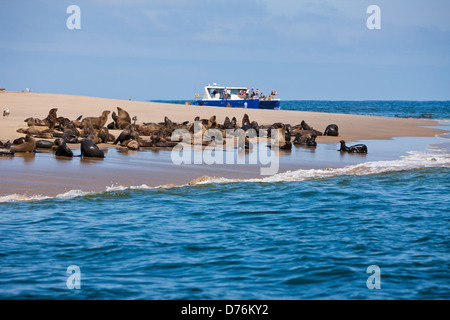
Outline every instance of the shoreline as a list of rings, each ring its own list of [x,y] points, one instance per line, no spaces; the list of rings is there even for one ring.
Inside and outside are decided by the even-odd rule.
[[[394,138],[386,144],[386,140],[372,140],[369,145],[370,153],[366,155],[350,154],[337,152],[337,146],[323,144],[317,148],[299,147],[293,148],[293,152],[280,154],[280,171],[273,176],[261,176],[260,171],[261,165],[248,165],[248,157],[243,165],[209,165],[205,164],[175,165],[170,161],[170,150],[125,151],[118,148],[105,149],[107,157],[103,160],[78,158],[70,159],[56,159],[51,151],[41,151],[36,154],[24,154],[14,157],[0,157],[0,165],[4,170],[0,185],[0,203],[9,202],[57,198],[61,199],[119,191],[161,189],[193,186],[205,183],[268,182],[280,182],[297,181],[343,175],[367,175],[395,171],[437,166],[450,167],[450,142],[446,139],[435,137],[415,138],[411,137]],[[431,146],[447,144],[443,158],[433,153],[422,155]],[[249,156],[248,152],[243,156]],[[405,161],[409,157],[413,158]]]
[[[39,117],[43,119],[51,108],[58,107],[58,115],[74,119],[80,116],[97,116],[104,110],[114,110],[119,106],[127,110],[131,116],[137,115],[138,123],[163,121],[165,115],[177,122],[192,120],[197,116],[206,118],[216,114],[219,123],[227,116],[236,116],[239,120],[246,113],[261,124],[280,122],[296,125],[304,120],[314,128],[322,132],[329,123],[339,124],[339,137],[317,137],[318,146],[314,148],[294,146],[291,151],[279,151],[279,170],[275,175],[289,180],[289,174],[321,175],[321,171],[339,174],[364,163],[398,161],[410,151],[421,151],[432,143],[445,142],[436,136],[450,133],[450,125],[438,124],[439,120],[394,118],[326,113],[317,113],[297,111],[236,109],[177,105],[37,93],[22,93],[0,92],[0,107],[9,107],[11,115],[0,119],[0,142],[24,136],[14,131],[27,125],[22,121],[28,117]],[[175,165],[171,159],[171,148],[144,148],[139,151],[132,151],[120,146],[109,143],[98,145],[106,154],[105,159],[57,159],[52,151],[40,149],[34,154],[18,153],[13,157],[0,157],[1,174],[0,193],[0,202],[17,201],[36,198],[35,200],[61,196],[74,196],[133,187],[138,188],[173,187],[198,184],[213,178],[247,181],[252,178],[261,181],[270,181],[274,176],[262,176],[260,170],[264,165],[249,164],[249,158],[256,155],[256,151],[237,151],[235,156],[245,160],[242,164],[190,164]],[[337,151],[341,138],[348,143],[367,143],[369,150],[367,155],[343,154]],[[79,144],[69,144],[75,155],[79,154]],[[115,135],[120,134],[121,130],[110,130]]]

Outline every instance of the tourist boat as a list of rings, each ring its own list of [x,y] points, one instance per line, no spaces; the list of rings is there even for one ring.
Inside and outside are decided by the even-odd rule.
[[[246,87],[225,87],[214,83],[213,85],[209,85],[204,87],[203,95],[201,100],[199,94],[196,94],[196,99],[193,105],[204,106],[229,107],[234,107],[258,109],[273,109],[280,110],[280,99],[275,98],[278,94],[277,92],[273,92],[268,96],[265,95],[257,90],[250,89]]]

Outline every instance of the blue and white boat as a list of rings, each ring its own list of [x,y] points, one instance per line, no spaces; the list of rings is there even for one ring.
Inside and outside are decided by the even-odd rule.
[[[256,109],[273,109],[280,110],[280,99],[275,98],[278,94],[277,92],[273,92],[268,96],[265,95],[257,90],[250,89],[246,87],[225,87],[214,83],[213,85],[209,85],[204,87],[203,95],[201,100],[199,94],[196,94],[196,98],[194,105],[203,106],[230,107],[249,108]]]

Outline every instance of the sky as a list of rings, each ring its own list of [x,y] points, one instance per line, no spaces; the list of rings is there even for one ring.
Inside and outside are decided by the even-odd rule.
[[[70,0],[14,1],[0,0],[0,87],[8,90],[59,93],[131,100],[192,100],[197,92],[201,94],[204,86],[215,82],[225,86],[241,86],[258,88],[263,92],[278,91],[283,100],[450,100],[450,1],[446,0],[210,0]],[[368,29],[367,20],[373,15],[366,10],[371,4],[380,7],[380,29]],[[80,29],[68,29],[67,21],[73,22],[73,11],[66,11],[71,4],[80,7]]]

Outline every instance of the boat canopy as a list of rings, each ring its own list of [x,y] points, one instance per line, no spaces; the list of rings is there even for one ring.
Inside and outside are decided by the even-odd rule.
[[[249,88],[245,87],[228,87],[220,86],[216,84],[212,84],[214,85],[209,85],[204,88],[203,96],[203,100],[219,100],[224,99],[224,93],[225,87],[227,90],[229,95],[232,95],[228,98],[234,100],[244,98],[241,96],[239,96],[239,93],[245,93],[245,94],[249,92]]]

